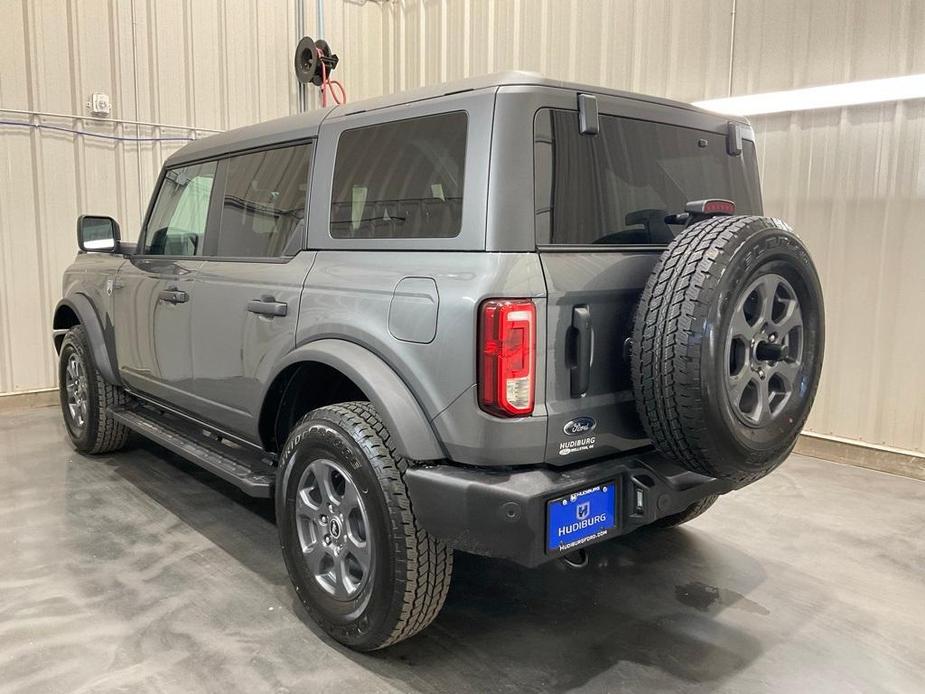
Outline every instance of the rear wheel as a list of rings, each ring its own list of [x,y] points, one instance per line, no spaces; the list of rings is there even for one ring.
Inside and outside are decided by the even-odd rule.
[[[816,271],[803,243],[779,220],[760,217],[719,217],[695,224],[680,234],[664,253],[646,284],[635,318],[632,359],[633,385],[639,416],[655,446],[689,470],[746,484],[768,473],[788,456],[810,411],[820,376],[824,343],[823,296]]]
[[[124,446],[130,431],[109,416],[109,408],[126,403],[127,397],[121,388],[108,383],[101,375],[95,364],[83,327],[77,324],[69,330],[63,339],[59,356],[59,398],[67,431],[76,449],[83,453],[96,454],[116,451]]]
[[[291,432],[280,458],[276,495],[277,517],[282,550],[294,588],[313,619],[336,640],[358,650],[375,650],[406,639],[426,627],[441,609],[449,586],[452,569],[452,551],[418,526],[402,476],[408,464],[393,449],[389,434],[374,408],[367,402],[354,402],[320,408],[306,415]]]
[[[663,517],[652,523],[652,527],[663,528],[672,528],[683,524],[701,515],[709,509],[718,499],[718,495],[712,495],[699,500],[682,511],[678,513]]]

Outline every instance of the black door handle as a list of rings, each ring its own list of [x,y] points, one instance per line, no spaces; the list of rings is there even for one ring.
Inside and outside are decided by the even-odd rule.
[[[167,289],[159,292],[158,296],[159,300],[174,304],[184,303],[189,300],[189,296],[187,292],[174,289]]]
[[[593,356],[593,330],[589,306],[583,305],[573,307],[570,334],[570,391],[572,397],[580,397],[585,395],[589,389],[591,368]]]
[[[287,315],[288,311],[288,307],[286,303],[282,302],[277,302],[273,296],[264,296],[259,299],[249,301],[247,305],[247,310],[253,313],[265,315],[282,317]]]

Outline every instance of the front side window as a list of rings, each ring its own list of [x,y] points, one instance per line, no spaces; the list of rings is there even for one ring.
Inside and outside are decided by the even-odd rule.
[[[332,194],[330,234],[337,239],[455,238],[461,230],[465,159],[468,119],[464,112],[455,112],[376,125],[345,131],[340,137],[337,148]]]
[[[761,214],[761,205],[754,143],[745,139],[741,156],[728,155],[724,135],[679,126],[605,115],[600,116],[600,132],[595,135],[581,135],[577,111],[546,109],[537,112],[534,134],[535,147],[536,235],[538,244],[590,245],[595,244],[668,244],[683,227],[665,218],[683,211],[688,201],[716,198],[733,200],[740,214]]]
[[[222,202],[220,228],[216,246],[209,254],[221,257],[254,258],[271,258],[292,255],[299,250],[303,236],[306,198],[312,147],[310,143],[262,151],[228,158]]]
[[[215,161],[170,169],[166,172],[147,226],[142,253],[149,255],[184,256],[197,256],[203,253],[202,241],[205,233],[209,207],[216,169]]]

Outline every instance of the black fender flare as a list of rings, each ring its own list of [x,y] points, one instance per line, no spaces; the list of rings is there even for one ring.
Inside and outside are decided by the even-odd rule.
[[[444,459],[446,455],[435,435],[429,419],[407,385],[385,361],[370,351],[352,342],[333,338],[326,338],[307,343],[291,351],[277,365],[271,381],[287,367],[298,362],[317,362],[338,370],[356,384],[376,408],[394,441],[398,453],[407,458],[415,460],[433,460]]]
[[[56,306],[54,314],[53,327],[55,336],[65,327],[58,322],[62,307],[67,307],[77,316],[87,336],[95,364],[103,378],[109,383],[115,385],[121,385],[121,380],[106,343],[100,319],[90,299],[82,294],[76,293],[60,300]],[[56,338],[55,343],[56,352],[60,350],[60,340]]]

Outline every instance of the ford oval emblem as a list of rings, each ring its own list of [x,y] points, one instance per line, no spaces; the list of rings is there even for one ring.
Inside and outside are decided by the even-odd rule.
[[[563,430],[564,434],[568,436],[575,436],[592,431],[596,428],[596,421],[594,418],[587,416],[583,416],[572,419],[564,425]]]

